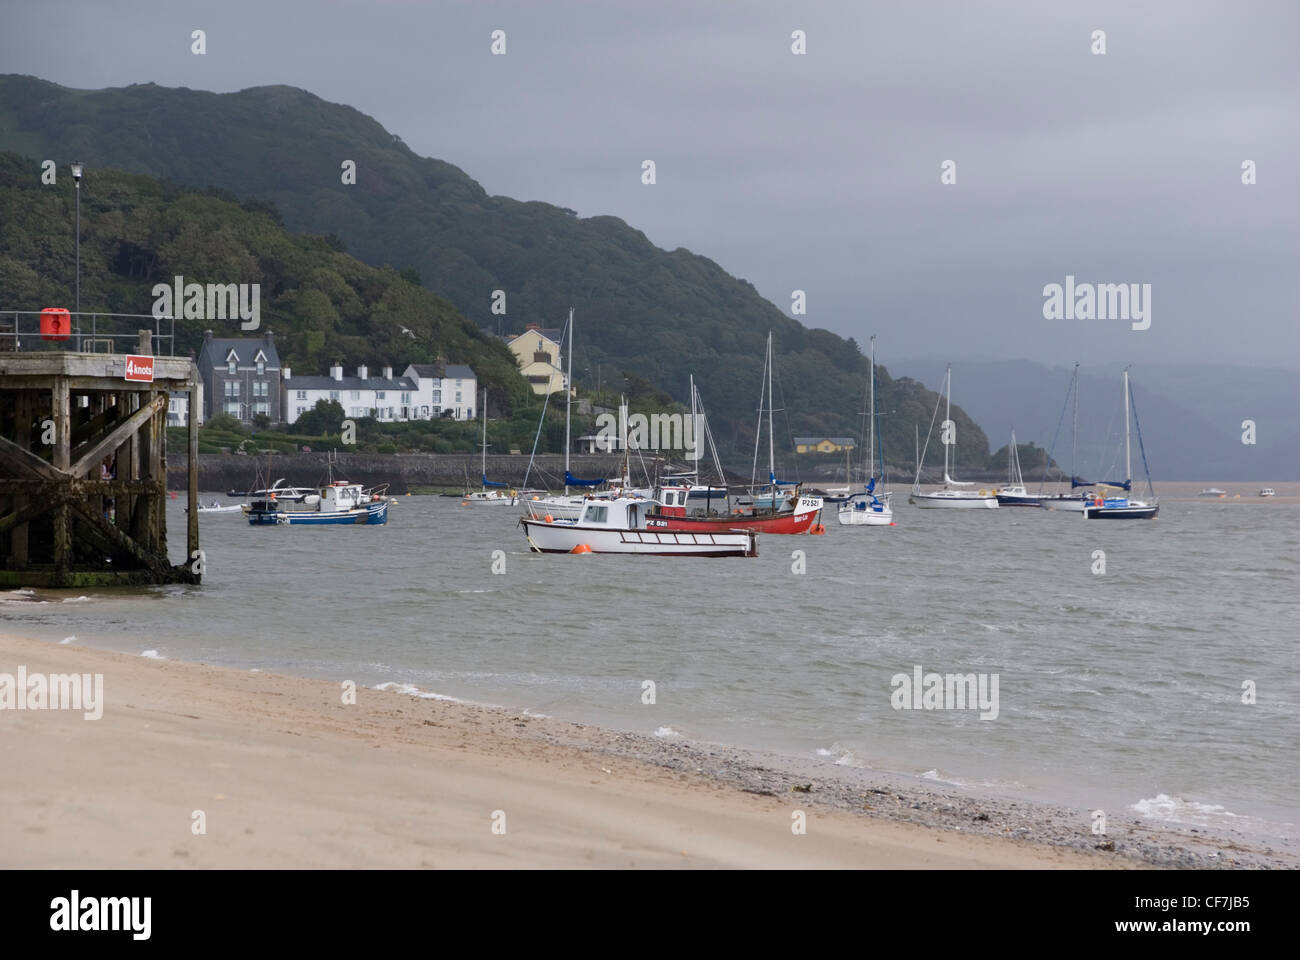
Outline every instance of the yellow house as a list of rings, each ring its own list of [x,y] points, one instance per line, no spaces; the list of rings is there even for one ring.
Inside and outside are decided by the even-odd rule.
[[[537,324],[528,324],[524,333],[505,337],[506,344],[514,355],[521,372],[529,382],[537,396],[564,390],[564,377],[561,365],[559,339],[561,335],[559,329],[543,329]]]
[[[854,438],[836,437],[794,437],[797,454],[826,454],[842,452],[854,449],[856,444]]]

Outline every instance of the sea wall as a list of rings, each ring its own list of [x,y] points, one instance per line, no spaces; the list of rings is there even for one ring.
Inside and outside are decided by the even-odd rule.
[[[370,455],[338,452],[333,477],[367,485],[388,483],[392,494],[403,494],[412,487],[431,486],[477,489],[481,488],[482,457],[471,454],[422,454]],[[265,486],[268,472],[271,482],[283,477],[288,485],[312,486],[325,482],[327,475],[326,454],[320,453],[252,457],[232,454],[201,454],[199,458],[199,489],[222,492]],[[571,456],[570,470],[575,476],[589,478],[618,476],[624,463],[620,455],[605,454]],[[488,455],[487,478],[517,487],[522,486],[529,463],[528,455]],[[529,487],[554,488],[563,485],[564,461],[563,455],[538,455],[527,478]],[[185,452],[170,451],[168,474],[168,488],[181,490],[186,484]],[[633,461],[633,478],[641,477],[640,465]]]

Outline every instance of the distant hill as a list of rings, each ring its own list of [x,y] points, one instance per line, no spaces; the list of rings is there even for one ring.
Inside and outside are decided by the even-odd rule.
[[[261,330],[244,334],[237,321],[177,320],[177,353],[196,351],[207,327],[224,336],[259,336],[274,329],[282,358],[301,373],[324,372],[337,359],[378,368],[434,360],[441,352],[454,361],[470,363],[489,389],[490,406],[501,411],[535,404],[535,398],[506,347],[459,315],[453,307],[392,269],[371,267],[336,249],[326,238],[289,234],[268,210],[223,196],[162,183],[148,177],[101,169],[82,199],[81,300],[83,311],[151,314],[153,285],[183,274],[187,283],[225,282],[236,276],[261,284]],[[0,307],[26,310],[73,305],[74,258],[73,197],[70,186],[42,185],[32,160],[5,152],[0,159]]]
[[[598,370],[606,388],[624,373],[645,379],[678,400],[686,400],[688,375],[695,374],[715,433],[730,462],[750,461],[766,333],[776,340],[778,430],[785,465],[794,465],[789,436],[857,434],[867,363],[856,344],[824,330],[807,329],[711,260],[683,249],[664,251],[617,217],[580,218],[561,206],[489,196],[475,180],[448,163],[415,155],[399,138],[357,110],[287,86],[258,87],[226,95],[145,84],[97,91],[72,90],[28,76],[0,76],[0,146],[33,158],[82,159],[90,167],[82,202],[92,202],[101,168],[113,167],[273,204],[290,230],[338,237],[364,262],[414,269],[422,283],[487,330],[520,331],[529,321],[558,327],[572,304],[578,318],[576,382],[580,390],[594,387]],[[911,451],[913,422],[928,424],[935,396],[918,382],[897,382],[882,370],[879,391],[887,450]],[[961,434],[960,462],[983,466],[989,441],[960,408],[952,410]],[[507,316],[490,313],[492,293],[506,291]],[[356,161],[356,185],[341,183],[341,163]],[[258,266],[250,263],[226,280],[255,279]],[[881,327],[881,347],[888,358],[888,328]]]
[[[1205,365],[1140,365],[1131,370],[1136,406],[1153,478],[1190,481],[1300,480],[1300,433],[1292,412],[1300,395],[1300,372]],[[1071,453],[1070,410],[1062,411],[1073,367],[1054,367],[1025,360],[954,362],[954,394],[991,437],[1003,442],[1014,426],[1018,440],[1049,448],[1060,423],[1054,458],[1068,471]],[[1079,473],[1093,477],[1123,463],[1122,365],[1111,364],[1080,369]],[[895,370],[921,379],[942,376],[944,361],[932,358],[901,360],[894,365]],[[1241,423],[1248,418],[1256,422],[1257,444],[1243,445]],[[1134,472],[1141,475],[1136,436],[1133,442]]]

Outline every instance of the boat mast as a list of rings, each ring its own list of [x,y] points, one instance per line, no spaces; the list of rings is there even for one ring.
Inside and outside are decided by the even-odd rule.
[[[1073,407],[1072,440],[1071,485],[1071,493],[1074,488],[1074,482],[1077,477],[1077,433],[1078,411],[1078,373],[1079,365],[1077,361],[1074,368],[1073,385]]]
[[[691,417],[690,424],[692,443],[695,448],[692,452],[696,454],[694,461],[693,479],[692,486],[699,486],[699,454],[703,452],[700,447],[701,439],[695,435],[697,423],[696,416],[696,396],[693,377],[693,372],[689,377]]]
[[[484,387],[483,394],[483,432],[482,455],[482,473],[483,489],[486,493],[486,451],[487,447],[486,438],[487,419],[486,402],[486,397],[487,391]]]
[[[767,358],[768,370],[767,374],[768,390],[769,447],[769,473],[772,484],[773,509],[775,510],[777,490],[775,482],[774,465],[774,429],[773,424],[772,367],[773,363],[772,348],[772,335],[769,330],[767,350]]]
[[[1126,367],[1124,373],[1125,431],[1126,469],[1125,480],[1131,485],[1130,425],[1129,373]]]
[[[950,439],[952,430],[950,412],[951,384],[951,366],[949,363],[946,373],[945,423],[948,428],[948,436]],[[944,481],[945,487],[950,483],[949,460],[949,448],[951,444],[946,440],[944,444],[945,454]]]
[[[569,491],[568,478],[570,474],[570,451],[571,447],[570,434],[572,387],[572,377],[573,361],[572,357],[573,339],[573,322],[574,310],[570,307],[567,332],[568,344],[568,358],[567,371],[564,381],[566,396],[565,464],[565,479],[564,494],[568,495]]]
[[[870,366],[869,411],[869,455],[868,464],[869,468],[868,477],[874,476],[875,464],[875,434],[876,424],[874,406],[874,372],[875,364],[874,353],[875,335],[870,337]]]

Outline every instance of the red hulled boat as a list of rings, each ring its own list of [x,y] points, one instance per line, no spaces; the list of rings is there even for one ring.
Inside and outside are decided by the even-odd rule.
[[[818,521],[823,505],[822,497],[798,496],[794,498],[793,509],[779,512],[757,511],[750,513],[734,513],[729,516],[687,516],[686,503],[690,490],[689,486],[662,486],[656,489],[655,499],[660,506],[645,516],[645,528],[700,533],[740,529],[773,534],[806,534]]]

